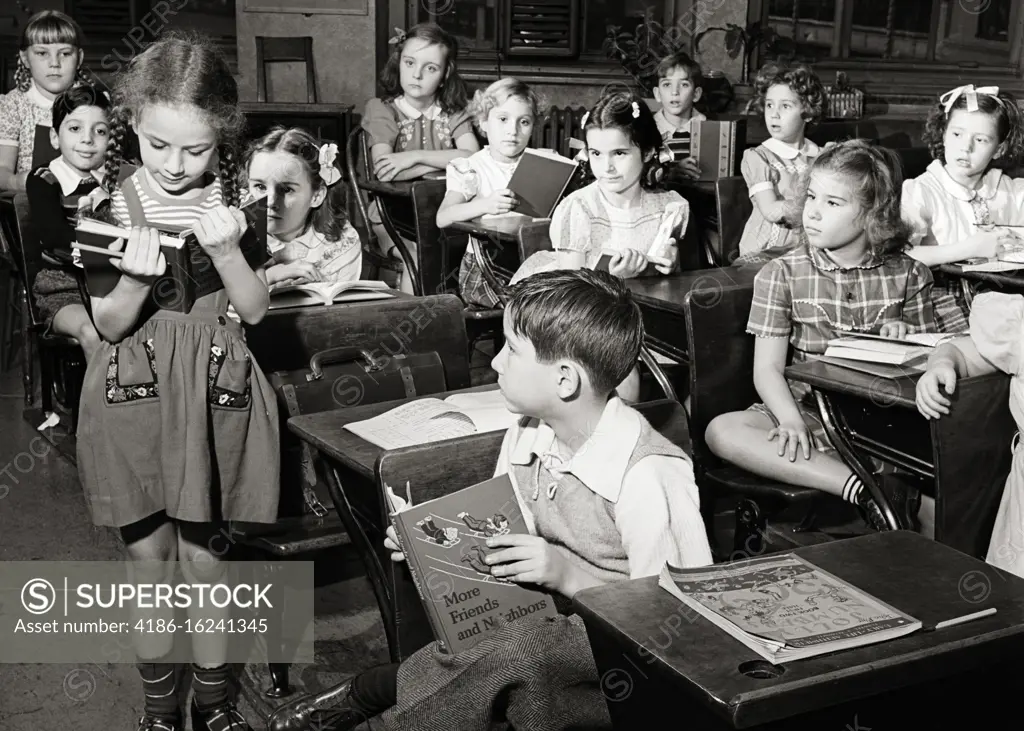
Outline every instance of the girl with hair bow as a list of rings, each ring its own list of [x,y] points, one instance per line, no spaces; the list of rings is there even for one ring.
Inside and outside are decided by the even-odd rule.
[[[923,138],[934,158],[925,173],[904,183],[901,204],[903,218],[913,227],[911,256],[931,267],[972,258],[994,259],[1003,250],[1024,247],[1018,236],[1006,227],[1024,224],[1024,181],[1005,176],[1002,169],[1016,165],[1024,151],[1024,126],[1014,97],[994,86],[976,87],[969,83],[942,94],[929,114]],[[937,326],[941,332],[965,332],[968,327],[968,306],[958,282],[937,272],[933,302]]]
[[[303,129],[277,127],[252,145],[246,158],[247,181],[250,194],[256,198],[267,196],[268,212],[268,245],[275,263],[267,268],[267,279],[272,288],[308,282],[339,282],[359,279],[362,266],[362,248],[358,234],[347,219],[343,205],[333,200],[330,189],[342,176],[335,163],[339,148],[335,143],[320,144]]]

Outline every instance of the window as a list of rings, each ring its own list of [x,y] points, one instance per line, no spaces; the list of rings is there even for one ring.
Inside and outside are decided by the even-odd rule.
[[[799,54],[810,60],[839,59],[883,59],[892,61],[961,63],[966,62],[996,66],[1016,66],[1018,60],[1013,57],[1014,30],[1021,22],[1021,4],[1013,0],[960,0],[954,3],[943,0],[767,0],[761,4],[764,19],[780,34],[795,39]]]
[[[662,20],[666,9],[663,0],[409,0],[408,15],[414,22],[435,22],[457,37],[463,54],[466,58],[493,59],[499,52],[504,57],[585,59],[607,61],[603,48],[608,26],[615,25],[630,31],[647,18]]]

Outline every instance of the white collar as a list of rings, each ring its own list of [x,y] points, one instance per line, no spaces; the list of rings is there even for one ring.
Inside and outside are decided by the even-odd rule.
[[[417,119],[421,117],[433,121],[437,119],[442,113],[440,106],[436,102],[426,109],[422,111],[412,106],[402,95],[395,99],[395,106],[407,117],[413,119]]]
[[[658,110],[657,114],[663,123],[667,128],[671,128],[677,131],[685,131],[690,129],[693,122],[701,122],[707,120],[707,116],[695,109],[692,109],[690,118],[679,127],[676,127],[667,117],[665,113],[664,106]]]
[[[791,160],[796,158],[801,155],[805,157],[814,157],[820,152],[820,148],[812,141],[806,137],[801,148],[795,148],[774,138],[768,138],[761,144],[769,150],[781,158]]]
[[[39,89],[34,80],[32,80],[29,88],[25,93],[28,100],[35,106],[45,109],[52,109],[54,100],[46,97]]]
[[[273,253],[292,245],[300,245],[307,249],[311,249],[321,245],[326,242],[326,237],[315,230],[314,226],[310,223],[304,232],[287,242],[281,241],[272,235],[268,233],[267,240],[269,250]]]
[[[981,179],[981,184],[976,190],[969,189],[952,179],[941,160],[933,160],[927,168],[927,172],[934,176],[944,190],[956,199],[967,202],[972,201],[976,196],[986,200],[993,198],[996,194],[1003,174],[1002,170],[994,168],[987,171]]]
[[[617,397],[612,397],[608,402],[592,434],[567,463],[558,465],[553,471],[570,472],[593,492],[611,503],[616,503],[620,494],[627,467],[641,432],[641,420],[639,414]],[[556,439],[553,430],[548,424],[532,418],[524,426],[510,457],[511,464],[527,465],[535,458],[542,459],[551,453]]]
[[[81,176],[80,172],[71,167],[62,156],[58,156],[49,163],[48,167],[57,179],[61,186],[62,194],[66,196],[71,194],[83,181],[88,179]],[[103,176],[102,168],[91,171],[92,177],[102,184]]]

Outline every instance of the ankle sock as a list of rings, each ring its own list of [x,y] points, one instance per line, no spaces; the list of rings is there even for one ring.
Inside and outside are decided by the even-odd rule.
[[[203,668],[193,663],[193,689],[196,705],[202,713],[226,704],[231,700],[229,684],[231,672],[230,668],[226,663],[212,668]]]
[[[145,697],[144,709],[147,716],[170,720],[179,718],[179,704],[177,682],[178,675],[176,665],[166,660],[169,655],[149,661],[141,661],[136,664],[142,678]]]
[[[368,717],[373,717],[393,706],[397,703],[397,683],[398,663],[391,663],[370,668],[356,676],[352,682],[350,694],[350,703]]]
[[[862,481],[852,473],[843,486],[841,495],[843,500],[855,504],[859,504],[859,498],[864,488]]]

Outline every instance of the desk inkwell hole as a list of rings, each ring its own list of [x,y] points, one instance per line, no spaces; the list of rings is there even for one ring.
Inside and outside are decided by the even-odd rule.
[[[773,679],[781,676],[786,671],[783,667],[775,665],[763,660],[742,662],[738,667],[739,672],[748,677],[756,679]]]

